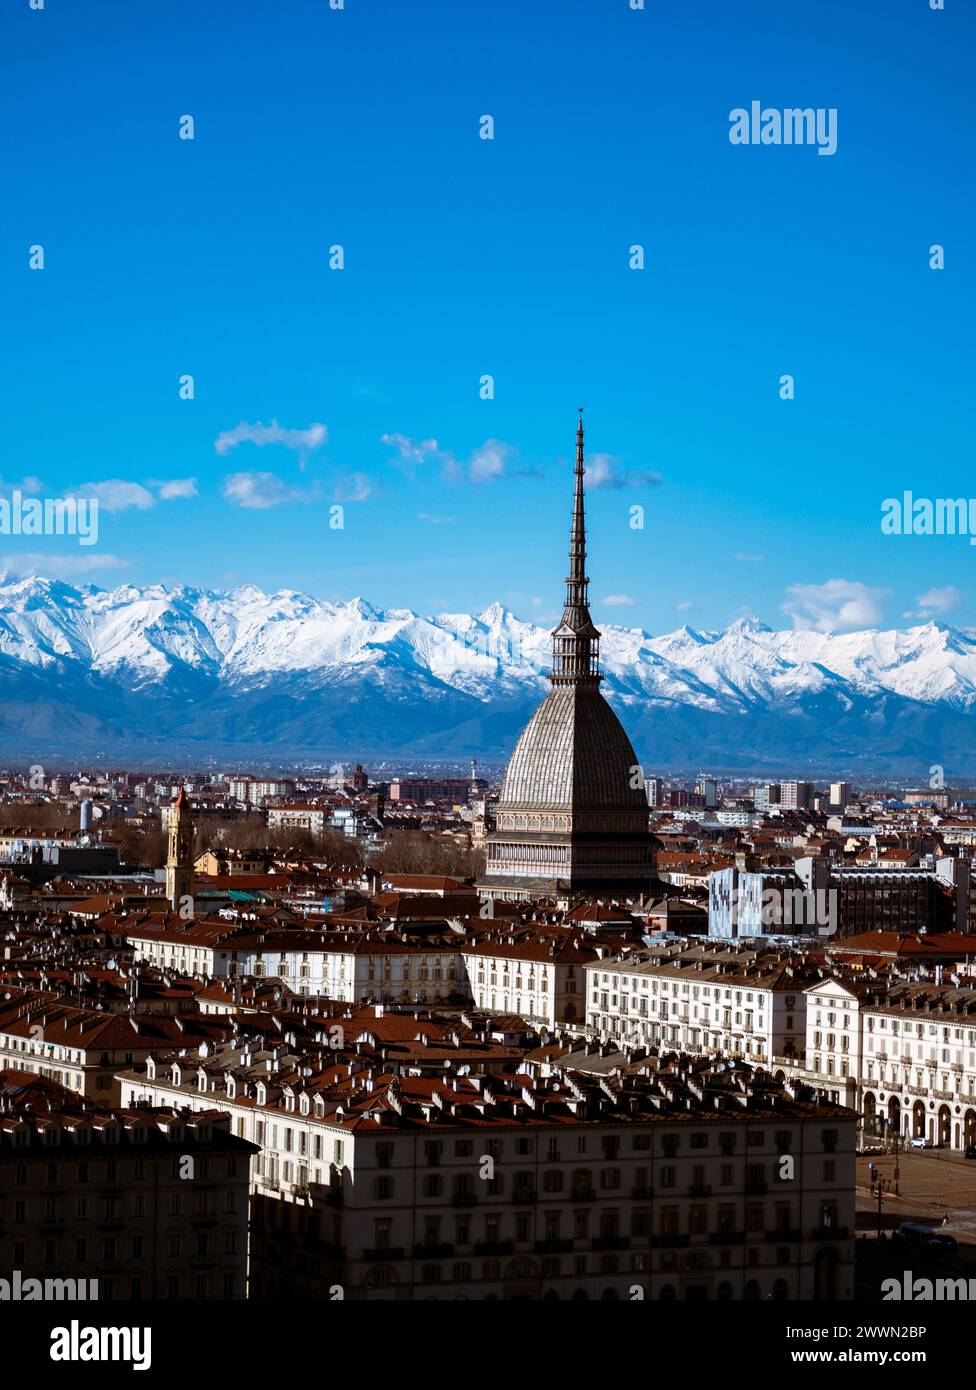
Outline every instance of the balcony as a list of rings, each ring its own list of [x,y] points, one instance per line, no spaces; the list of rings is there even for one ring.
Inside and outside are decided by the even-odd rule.
[[[623,1235],[616,1236],[603,1236],[595,1237],[592,1242],[592,1250],[597,1251],[616,1251],[630,1249],[631,1237]]]
[[[650,1200],[653,1194],[653,1190],[647,1183],[633,1186],[631,1192],[632,1199],[641,1199]]]
[[[670,1249],[687,1247],[689,1243],[689,1235],[675,1232],[651,1236],[650,1243],[652,1249]]]
[[[796,1242],[802,1239],[801,1231],[797,1229],[782,1229],[780,1230],[767,1230],[765,1233],[765,1241],[771,1244]]]
[[[426,1244],[414,1244],[413,1251],[414,1257],[420,1259],[436,1259],[449,1258],[454,1254],[455,1248],[453,1244],[446,1243]]]
[[[762,1194],[768,1192],[768,1182],[764,1179],[748,1179],[745,1183],[745,1192],[748,1194]]]
[[[849,1229],[846,1227],[816,1227],[811,1229],[810,1238],[815,1241],[846,1240],[849,1236]]]
[[[709,1197],[712,1193],[712,1186],[708,1184],[692,1184],[688,1190],[689,1197]]]
[[[478,1204],[478,1197],[472,1193],[456,1193],[452,1195],[451,1202],[452,1206],[456,1208],[472,1207]]]
[[[725,1246],[745,1243],[745,1231],[733,1231],[731,1232],[719,1232],[711,1233],[708,1238],[709,1244],[715,1246]]]
[[[585,1188],[574,1188],[570,1194],[570,1201],[585,1201],[590,1202],[595,1199],[595,1190],[590,1186]]]
[[[363,1250],[362,1258],[367,1261],[374,1262],[381,1262],[402,1260],[405,1256],[404,1247],[391,1247],[386,1249],[380,1248],[367,1248]]]
[[[537,1193],[533,1190],[517,1190],[512,1192],[512,1202],[520,1204],[534,1204],[537,1200]]]
[[[549,1255],[567,1253],[572,1253],[574,1243],[572,1239],[552,1239],[535,1241],[535,1253],[542,1255]]]
[[[504,1256],[512,1254],[514,1250],[514,1240],[503,1240],[501,1241],[487,1241],[477,1242],[474,1247],[475,1254],[479,1256]]]

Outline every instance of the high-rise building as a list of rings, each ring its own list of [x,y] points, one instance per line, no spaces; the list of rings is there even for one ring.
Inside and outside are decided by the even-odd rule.
[[[701,797],[706,808],[714,808],[718,801],[718,787],[714,779],[706,776],[700,776],[696,784],[696,793]]]
[[[830,784],[830,806],[841,810],[845,809],[851,798],[851,785],[846,782],[835,782]]]
[[[664,783],[662,779],[658,777],[645,778],[645,789],[649,806],[654,807],[662,807],[664,800]]]
[[[758,812],[767,812],[773,807],[779,807],[781,790],[780,784],[771,784],[767,783],[754,789],[754,809]]]
[[[561,621],[553,631],[551,690],[524,730],[508,764],[497,808],[497,828],[487,840],[487,871],[477,887],[484,897],[515,900],[541,896],[565,897],[576,892],[638,895],[647,890],[653,871],[653,856],[642,770],[626,733],[599,689],[599,634],[590,617],[585,559],[583,419],[578,425],[574,492],[565,603]]]
[[[813,788],[811,783],[803,781],[785,782],[780,784],[780,805],[783,810],[804,810],[810,808],[813,792]]]

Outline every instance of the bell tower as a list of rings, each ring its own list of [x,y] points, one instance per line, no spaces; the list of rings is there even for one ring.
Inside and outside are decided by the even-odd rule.
[[[194,887],[193,850],[193,824],[189,801],[182,786],[170,808],[168,828],[168,851],[165,872],[165,882],[166,896],[173,911],[179,911],[182,898],[192,898]]]

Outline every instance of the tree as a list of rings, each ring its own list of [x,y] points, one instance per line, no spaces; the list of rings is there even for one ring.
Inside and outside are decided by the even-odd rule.
[[[469,878],[480,874],[484,868],[484,856],[482,852],[461,846],[451,839],[438,838],[419,830],[392,831],[385,847],[371,858],[371,865],[383,873],[413,873]]]

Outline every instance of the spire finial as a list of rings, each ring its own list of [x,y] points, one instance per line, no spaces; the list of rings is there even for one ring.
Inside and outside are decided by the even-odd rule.
[[[583,407],[579,407],[576,440],[576,461],[574,475],[574,492],[565,605],[560,625],[553,634],[554,642],[552,679],[561,683],[594,684],[599,681],[598,658],[599,635],[589,615],[587,594],[588,584],[585,569],[584,451]]]

